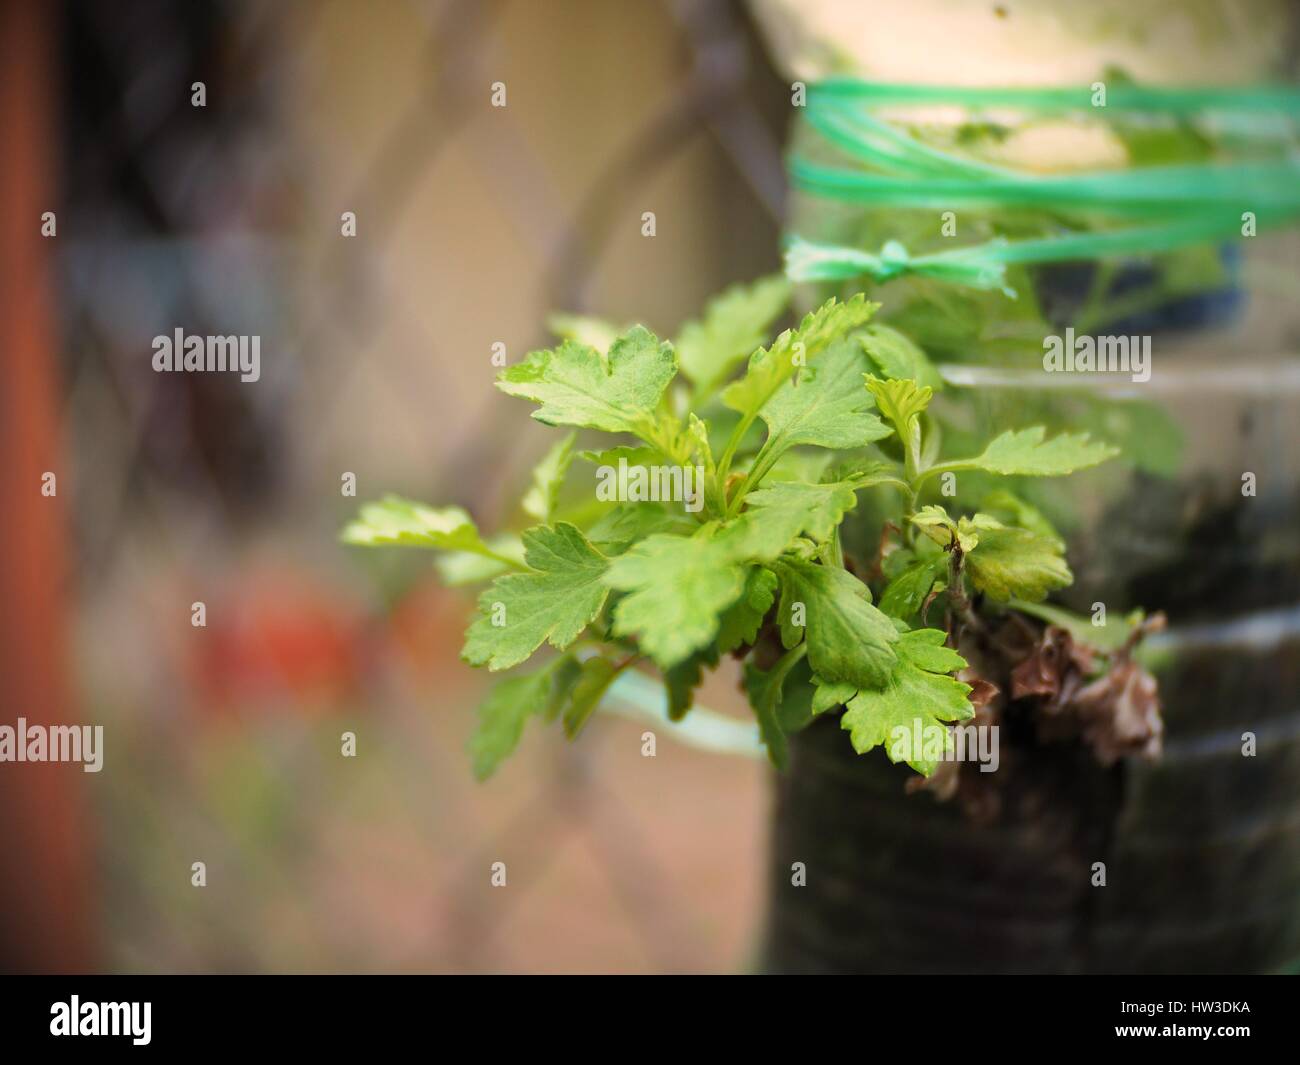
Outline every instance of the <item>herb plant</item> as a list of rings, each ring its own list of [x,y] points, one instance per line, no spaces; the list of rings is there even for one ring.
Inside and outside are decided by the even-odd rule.
[[[459,506],[431,507],[394,497],[364,505],[342,536],[348,544],[413,546],[438,550],[440,572],[452,583],[486,582],[461,655],[469,664],[505,674],[482,702],[470,747],[475,773],[486,778],[517,745],[528,718],[559,719],[567,736],[577,736],[621,672],[653,668],[662,676],[670,718],[686,715],[704,672],[730,654],[742,661],[745,688],[769,757],[780,768],[787,762],[787,737],[823,715],[837,714],[856,752],[886,747],[894,730],[967,721],[1009,678],[1012,665],[1034,664],[1046,645],[1041,619],[1069,620],[1041,601],[1072,581],[1061,538],[1039,512],[1004,487],[983,493],[979,506],[958,505],[954,484],[969,472],[989,479],[1059,477],[1110,459],[1117,451],[1081,432],[1047,436],[1042,426],[1013,427],[972,450],[948,454],[931,405],[944,384],[921,349],[900,331],[871,321],[877,307],[862,296],[828,301],[764,345],[790,296],[784,280],[768,279],[724,293],[671,344],[639,325],[620,331],[588,318],[553,319],[562,342],[500,372],[497,388],[537,404],[532,417],[547,425],[615,434],[602,451],[578,451],[572,430],[538,464],[521,507],[532,523],[520,533],[486,538]],[[693,510],[669,501],[597,501],[574,474],[574,461],[698,470],[703,505]],[[1005,668],[989,668],[990,633],[1012,616],[1032,637]],[[846,553],[842,525],[868,496],[872,501],[867,558]],[[1127,663],[1132,640],[1084,669],[1094,680]],[[902,759],[927,778],[937,769],[934,751],[909,750]],[[1061,676],[1055,683],[1030,694],[1060,699]],[[546,644],[554,652],[525,667]],[[1065,628],[1047,629],[1058,644]]]

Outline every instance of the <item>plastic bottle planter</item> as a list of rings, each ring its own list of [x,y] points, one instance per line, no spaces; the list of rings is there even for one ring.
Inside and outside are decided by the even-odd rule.
[[[1149,647],[1166,717],[1161,759],[1103,767],[1082,747],[1038,746],[1032,736],[1002,735],[996,816],[974,820],[959,802],[904,792],[911,771],[877,757],[857,758],[832,720],[792,737],[790,770],[777,783],[765,967],[775,971],[1093,972],[1278,971],[1300,965],[1300,371],[1295,236],[1282,232],[1093,259],[1004,261],[1003,281],[1019,298],[908,267],[865,282],[883,313],[947,364],[949,380],[982,386],[945,392],[952,433],[986,434],[1039,416],[1052,428],[1086,428],[1121,445],[1128,461],[1069,478],[1063,492],[1033,498],[1065,530],[1077,581],[1064,598],[1076,611],[1119,616],[1139,604],[1168,613],[1171,629]],[[939,201],[923,205],[826,196],[824,188],[800,197],[794,227],[813,242],[871,253],[896,240],[912,259],[958,246],[1043,239],[1042,218],[1008,198],[956,210],[957,241],[944,242]],[[1072,325],[1079,335],[1149,337],[1152,373],[1147,381],[1106,373],[1043,374],[1044,336],[1061,336]],[[821,264],[826,291],[863,287],[845,258],[838,274]],[[1093,237],[1095,216],[1071,214],[1058,231],[1068,239]],[[858,169],[887,172],[915,154],[912,142]],[[1169,221],[1134,209],[1108,231]],[[1293,135],[1298,102],[1287,96],[1277,114]],[[795,141],[807,155],[816,133],[805,129]]]

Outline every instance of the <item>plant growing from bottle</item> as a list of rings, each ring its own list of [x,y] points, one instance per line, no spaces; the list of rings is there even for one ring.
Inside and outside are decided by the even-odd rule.
[[[1133,644],[1153,623],[1139,618],[1098,628],[1043,601],[1072,582],[1062,539],[1041,512],[1011,490],[1024,478],[1056,478],[1105,462],[1118,452],[1084,433],[1046,434],[1042,426],[1011,427],[978,448],[950,453],[932,406],[945,384],[922,350],[900,331],[871,321],[877,306],[861,295],[827,302],[766,343],[790,296],[783,279],[767,279],[723,293],[670,344],[640,325],[622,331],[590,318],[553,319],[562,342],[500,372],[497,388],[538,405],[532,416],[546,425],[611,434],[604,450],[577,451],[575,431],[558,440],[537,466],[520,510],[533,522],[520,532],[485,537],[460,506],[432,507],[394,497],[366,505],[342,535],[348,544],[430,547],[450,584],[485,583],[461,653],[466,663],[503,674],[482,702],[470,748],[475,773],[485,778],[514,750],[530,717],[560,721],[567,736],[576,737],[622,672],[653,669],[662,678],[669,717],[687,715],[704,674],[730,655],[742,661],[744,686],[769,758],[780,768],[787,763],[787,738],[821,716],[836,716],[857,753],[880,747],[894,761],[906,761],[943,796],[957,789],[953,773],[935,774],[952,744],[951,727],[978,717],[986,725],[1013,711],[1031,721],[1042,739],[1083,739],[1107,762],[1125,753],[1157,751],[1161,727],[1153,680],[1132,659]],[[666,501],[599,500],[592,491],[577,493],[575,459],[601,466],[660,466],[702,471],[702,506]],[[847,551],[842,525],[856,510],[869,523],[867,552]],[[973,472],[980,484],[1002,482],[971,503],[955,486]],[[938,735],[939,746],[896,745],[893,736]]]

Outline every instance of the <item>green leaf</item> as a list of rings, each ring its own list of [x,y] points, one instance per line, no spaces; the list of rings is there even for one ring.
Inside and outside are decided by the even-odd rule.
[[[825,681],[821,678],[814,676],[813,680],[816,687],[811,707],[812,716],[817,716],[838,706],[842,706],[852,699],[857,693],[857,687],[850,683]]]
[[[945,579],[948,566],[948,555],[937,554],[918,559],[910,564],[889,583],[881,597],[879,605],[883,613],[906,621],[921,610],[935,583]]]
[[[770,670],[765,672],[748,662],[744,666],[744,683],[749,700],[758,720],[761,738],[767,749],[769,758],[778,769],[784,770],[788,763],[788,751],[785,733],[780,724],[779,715],[785,681],[792,668],[805,654],[804,647],[796,647],[786,653]]]
[[[571,739],[579,733],[599,704],[620,671],[616,665],[604,657],[596,656],[582,662],[580,675],[572,689],[571,695],[563,711],[563,726],[566,736]]]
[[[1040,534],[1024,529],[1006,526],[989,520],[981,527],[977,545],[966,555],[965,568],[974,588],[1003,603],[1014,596],[1034,603],[1044,599],[1049,591],[1072,584],[1073,576],[1063,556],[1060,543]]]
[[[676,357],[670,343],[660,341],[643,326],[634,326],[613,343],[606,358],[594,348],[568,339],[557,348],[531,352],[523,362],[507,368],[498,376],[497,387],[511,395],[523,397],[542,404],[532,417],[547,424],[584,427],[613,432],[643,433],[655,425],[657,404],[676,371]]]
[[[779,616],[783,645],[790,649],[805,637],[796,615],[797,604],[803,605],[809,661],[815,674],[825,680],[850,682],[860,687],[878,687],[885,683],[892,667],[898,632],[892,622],[872,605],[868,587],[843,569],[787,558],[775,565],[781,585],[781,605]]]
[[[944,728],[943,747],[951,742],[944,723],[969,719],[974,712],[967,698],[971,687],[947,675],[966,666],[964,658],[942,645],[946,634],[934,628],[904,632],[897,642],[897,655],[885,684],[876,689],[861,690],[847,703],[840,726],[849,731],[854,750],[861,754],[883,744],[892,762],[905,761],[925,776],[933,774],[937,761],[927,756],[926,744],[936,728]]]
[[[675,343],[682,371],[695,385],[700,394],[711,394],[742,360],[762,345],[772,324],[786,309],[790,296],[790,284],[780,275],[760,279],[748,285],[732,286],[708,304],[701,319],[687,322],[683,327]]]
[[[797,328],[785,331],[767,348],[761,348],[751,355],[745,376],[729,385],[722,394],[723,404],[745,415],[756,415],[801,365],[810,365],[817,355],[847,332],[868,320],[879,305],[867,302],[861,293],[842,303],[832,298],[816,310],[806,315]]]
[[[954,522],[943,507],[936,505],[926,505],[910,518],[928,537],[946,549],[954,543],[958,543],[964,553],[969,554],[978,544],[981,531],[988,528],[1002,528],[1001,523],[987,514],[978,513],[971,518],[964,516]]]
[[[781,556],[796,539],[804,522],[804,515],[789,509],[773,507],[766,510],[751,510],[723,526],[716,539],[719,548],[729,561],[771,562]]]
[[[479,617],[469,629],[461,657],[474,666],[487,665],[492,671],[506,669],[527,659],[544,641],[563,651],[599,613],[609,592],[601,580],[608,563],[573,525],[561,522],[553,527],[540,526],[523,533],[528,572],[499,577],[479,596]]]
[[[603,580],[610,587],[627,593],[614,607],[614,634],[636,637],[642,652],[650,656],[661,668],[668,669],[713,640],[719,627],[719,614],[740,598],[745,586],[745,570],[718,539],[714,526],[704,526],[692,537],[657,534],[639,542],[611,562]]]
[[[911,522],[919,527],[924,534],[945,549],[952,544],[956,535],[956,523],[941,505],[931,504],[921,508],[910,517]]]
[[[694,691],[701,683],[705,666],[716,666],[719,656],[714,648],[697,652],[662,672],[667,696],[667,711],[670,721],[681,721],[694,704]]]
[[[512,569],[524,569],[524,564],[522,539],[516,534],[505,533],[485,541],[485,545],[494,555],[489,556],[463,551],[450,551],[439,554],[434,560],[434,565],[443,583],[452,587],[484,582]]]
[[[589,540],[607,556],[621,553],[633,543],[656,533],[671,533],[689,535],[700,527],[695,521],[683,513],[678,506],[654,502],[619,504],[608,510],[590,526],[587,533]]]
[[[1059,476],[1099,464],[1118,454],[1117,449],[1100,442],[1091,441],[1088,435],[1064,433],[1044,442],[1045,428],[1038,426],[1021,430],[1009,430],[991,441],[982,454],[973,458],[943,463],[927,472],[927,477],[939,472],[971,469],[1006,475]]]
[[[832,345],[817,362],[783,384],[762,409],[761,416],[770,431],[764,449],[770,462],[795,444],[841,449],[858,448],[889,436],[892,432],[873,413],[866,413],[872,405],[871,399],[858,385],[867,364],[861,348],[850,339]]]
[[[842,482],[823,484],[809,484],[798,482],[777,482],[747,494],[746,502],[761,513],[756,516],[760,522],[780,512],[783,520],[797,532],[803,532],[819,543],[829,539],[848,511],[853,510],[857,502],[854,484]]]
[[[577,457],[598,466],[617,466],[621,458],[630,466],[643,465],[651,465],[661,462],[664,457],[658,449],[645,445],[630,446],[621,445],[602,450],[584,450],[577,453]]]
[[[1063,549],[1064,540],[1051,522],[1038,508],[1004,488],[985,494],[980,503],[981,510],[1006,524],[1020,527],[1036,533],[1050,540]]]
[[[914,420],[928,407],[933,393],[929,386],[919,386],[915,380],[882,380],[867,373],[865,377],[866,388],[874,397],[882,415],[892,423],[900,438],[906,440],[912,432]]]
[[[573,458],[573,446],[577,435],[571,432],[552,447],[534,469],[532,475],[532,485],[521,504],[525,512],[544,523],[551,522],[565,475]]]
[[[862,329],[855,338],[883,377],[896,380],[915,380],[918,385],[930,387],[934,391],[941,391],[944,386],[943,379],[931,363],[923,350],[909,337],[899,331],[881,323],[873,322]]]
[[[717,652],[726,654],[742,646],[754,643],[763,620],[774,602],[778,583],[776,575],[765,567],[757,566],[748,570],[743,595],[721,616],[717,638]]]
[[[389,494],[381,502],[362,504],[358,518],[346,525],[342,533],[343,543],[365,546],[398,545],[466,552],[494,557],[494,553],[482,540],[473,521],[462,508],[454,506],[434,508]]]
[[[478,707],[476,714],[476,727],[468,743],[474,776],[481,781],[488,778],[505,758],[516,749],[529,716],[546,710],[550,703],[565,696],[563,690],[570,685],[576,673],[576,665],[566,656],[533,673],[506,677],[494,684]]]

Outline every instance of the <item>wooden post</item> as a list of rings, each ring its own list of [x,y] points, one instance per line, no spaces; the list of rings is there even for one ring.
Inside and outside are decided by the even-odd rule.
[[[66,495],[71,490],[58,424],[60,407],[52,262],[57,240],[67,237],[61,217],[57,237],[41,236],[42,213],[58,210],[54,153],[57,131],[54,5],[15,0],[0,0],[0,126],[5,143],[0,183],[0,724],[15,725],[19,716],[41,726],[70,721],[66,619],[68,597]],[[19,972],[84,971],[93,965],[90,914],[92,860],[82,805],[87,780],[78,764],[0,762],[0,969]],[[47,471],[56,475],[57,496],[42,495],[42,477]]]

